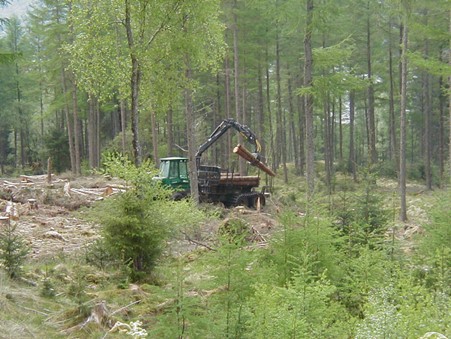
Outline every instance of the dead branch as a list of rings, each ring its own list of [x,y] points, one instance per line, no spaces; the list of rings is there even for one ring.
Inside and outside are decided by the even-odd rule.
[[[123,310],[129,308],[129,307],[139,303],[143,300],[139,300],[135,301],[129,304],[114,311],[109,315],[111,316],[122,311]]]
[[[267,242],[266,238],[253,226],[251,227],[252,233],[256,234],[257,235],[253,238],[258,238],[261,240],[259,241]]]
[[[185,236],[185,238],[186,240],[197,245],[204,247],[212,251],[216,251],[216,249],[206,244],[200,242],[191,238],[189,235],[184,232],[181,233]]]
[[[66,333],[71,333],[75,331],[80,330],[87,326],[88,324],[93,323],[102,326],[108,325],[109,317],[108,312],[105,301],[101,301],[101,302],[96,304],[91,311],[91,313],[89,317],[82,323],[74,326],[64,331]]]
[[[30,311],[46,316],[50,315],[49,314],[30,308],[17,304],[16,305],[16,306],[25,310]]]

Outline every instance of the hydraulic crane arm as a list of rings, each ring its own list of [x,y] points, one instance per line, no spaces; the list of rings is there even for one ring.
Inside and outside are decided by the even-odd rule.
[[[241,124],[230,118],[231,119],[224,119],[216,128],[211,134],[205,143],[200,146],[195,156],[196,158],[196,162],[199,163],[201,158],[202,154],[224,134],[228,129],[233,128],[237,130],[249,143],[253,144],[255,148],[254,153],[258,156],[261,151],[261,146],[254,133],[246,126]]]

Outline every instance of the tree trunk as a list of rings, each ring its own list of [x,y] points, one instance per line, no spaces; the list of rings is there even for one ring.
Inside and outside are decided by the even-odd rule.
[[[325,176],[325,181],[328,192],[330,195],[330,186],[331,180],[330,163],[331,151],[329,145],[329,137],[330,133],[329,129],[330,125],[330,115],[328,101],[327,99],[323,104],[323,139],[322,137],[323,142],[324,154],[323,153],[324,158]]]
[[[396,172],[398,172],[399,164],[397,153],[397,147],[396,130],[395,103],[395,91],[393,69],[393,57],[391,39],[391,34],[389,33],[390,40],[389,43],[389,82],[390,86],[389,95],[389,142],[388,157],[393,163],[395,165],[394,168],[396,168]],[[392,24],[390,20],[390,30]]]
[[[306,138],[305,133],[305,101],[303,97],[299,96],[297,98],[298,113],[299,115],[298,119],[299,137],[299,175],[304,175],[305,163],[305,142]],[[303,83],[303,79],[299,77],[298,84],[300,88]],[[303,73],[301,66],[300,73]]]
[[[424,71],[423,74],[422,90],[423,94],[423,115],[424,119],[423,123],[423,128],[424,132],[423,137],[423,148],[424,152],[423,156],[425,175],[425,184],[427,190],[432,190],[432,170],[431,166],[432,152],[432,119],[431,90],[431,78],[428,72]],[[429,57],[429,41],[427,37],[424,41],[424,56],[427,60]],[[428,12],[426,8],[424,15],[425,21],[425,27],[428,23]]]
[[[193,109],[192,96],[192,91],[189,84],[184,90],[185,104],[186,130],[187,134],[189,166],[190,188],[192,197],[195,202],[199,204],[199,199],[198,176],[197,177],[198,164],[195,155],[197,149],[195,137],[195,118]],[[185,73],[186,78],[189,82],[192,78],[192,73],[190,66],[189,57],[185,56],[185,63],[187,67]]]
[[[432,190],[432,179],[431,160],[432,156],[431,153],[432,149],[431,142],[431,119],[432,111],[431,113],[430,94],[430,75],[424,72],[423,77],[423,97],[424,103],[423,107],[424,111],[423,113],[424,119],[424,124],[423,147],[424,151],[423,158],[424,161],[425,179],[426,190]]]
[[[277,102],[276,125],[277,125],[276,132],[276,147],[278,151],[277,153],[280,154],[283,168],[284,178],[284,183],[288,184],[288,174],[286,154],[287,150],[286,151],[287,146],[285,134],[285,130],[283,122],[282,109],[282,92],[281,88],[280,61],[280,47],[279,36],[280,35],[276,34],[276,75],[277,97]]]
[[[216,75],[216,101],[213,113],[213,117],[214,125],[217,126],[219,125],[222,119],[221,114],[222,110],[221,103],[221,92],[220,90],[221,86],[220,75],[218,72]],[[215,163],[223,167],[225,166],[223,154],[225,153],[226,145],[226,140],[221,139],[218,145],[215,150],[214,159]]]
[[[407,25],[405,22],[403,26],[402,42],[401,49],[402,47],[401,62],[401,92],[400,115],[400,174],[399,178],[400,194],[401,205],[400,212],[400,221],[407,221],[406,189],[406,175],[407,177],[406,168],[406,120],[407,96],[407,57],[408,35]]]
[[[288,99],[289,107],[289,123],[291,136],[289,139],[290,143],[292,143],[293,147],[293,155],[295,167],[295,171],[296,175],[300,175],[300,164],[299,153],[298,136],[296,132],[295,114],[295,110],[293,102],[293,98],[292,79],[291,73],[289,69],[289,65],[287,65],[288,73],[288,93],[289,101]]]
[[[74,135],[74,139],[75,173],[78,175],[82,174],[81,173],[81,165],[80,142],[80,133],[78,117],[78,106],[77,87],[75,82],[73,88],[72,92],[73,110],[73,119]]]
[[[349,152],[348,167],[348,171],[352,174],[354,182],[357,178],[356,173],[356,166],[355,143],[354,139],[355,117],[355,92],[351,89],[349,96],[349,110],[350,114],[349,131]]]
[[[371,24],[370,7],[370,1],[368,1],[367,31],[367,71],[370,84],[368,88],[368,135],[369,139],[368,146],[368,155],[372,164],[376,164],[377,162],[376,137],[375,112],[374,88],[372,76],[372,66],[371,43],[371,29],[370,22]]]
[[[239,67],[238,62],[239,64],[238,49],[238,27],[236,11],[237,9],[237,0],[235,0],[234,3],[233,26],[233,41],[234,63],[234,88],[235,104],[235,108],[236,120],[243,123],[242,118],[242,114],[240,108],[239,80]],[[240,157],[238,160],[239,168],[239,172],[241,175],[245,175],[245,161]],[[243,138],[239,133],[238,138],[238,143],[241,144],[243,143]]]
[[[167,152],[168,156],[173,156],[174,150],[174,133],[173,128],[174,130],[173,121],[173,111],[172,107],[170,107],[167,112],[167,147],[168,151]],[[155,164],[159,164],[156,161]]]
[[[268,46],[266,45],[265,53],[266,61],[266,70],[265,74],[266,86],[266,102],[268,114],[268,123],[270,139],[270,149],[272,169],[275,173],[278,166],[275,153],[274,137],[274,133],[272,119],[271,99],[270,90],[270,76],[269,63],[270,65],[269,59]]]
[[[89,95],[89,103],[88,126],[88,142],[89,164],[90,168],[97,168],[99,165],[99,138],[98,133],[99,135],[99,114],[98,109],[97,100],[94,95]]]
[[[142,163],[142,153],[139,141],[139,95],[141,74],[139,61],[134,51],[135,47],[134,39],[131,24],[130,0],[125,0],[125,25],[128,45],[130,52],[130,58],[132,70],[130,81],[131,93],[131,121],[132,139],[132,143],[134,162],[137,167]]]
[[[231,118],[231,92],[230,85],[231,81],[230,76],[230,70],[229,59],[227,55],[226,54],[225,61],[225,96],[225,108],[226,118]],[[224,160],[228,168],[230,165],[230,155],[232,152],[231,137],[230,133],[227,133],[226,155]]]
[[[333,190],[332,185],[333,167],[332,169],[333,159],[333,138],[332,125],[333,123],[331,118],[330,103],[329,105],[330,100],[328,99],[324,104],[324,158],[325,162],[326,182],[327,187],[329,195]]]
[[[259,60],[258,67],[258,89],[257,110],[257,114],[258,124],[257,122],[258,130],[258,135],[262,138],[264,134],[264,106],[263,83],[262,68],[262,64]],[[266,153],[266,144],[264,139],[260,140],[262,148],[262,154],[265,155]],[[265,159],[264,163],[267,163],[266,159]]]
[[[313,113],[313,96],[310,92],[304,95],[305,105],[306,136],[306,176],[308,189],[307,194],[308,201],[312,199],[314,194],[315,184],[314,152],[314,136]],[[313,80],[312,75],[313,67],[312,44],[312,27],[314,4],[314,0],[307,0],[307,11],[306,26],[304,40],[304,52],[305,56],[304,75],[304,87],[308,89],[312,88]]]
[[[158,145],[158,132],[155,113],[153,110],[151,113],[151,122],[152,138],[153,158],[154,165],[155,164],[159,164]]]
[[[18,118],[20,123],[19,130],[20,152],[20,160],[21,168],[24,169],[25,165],[25,157],[24,126],[25,121],[24,120],[22,108],[22,96],[19,78],[19,67],[17,62],[15,63],[16,77],[16,92],[17,106],[17,110]],[[14,47],[14,51],[18,51],[18,48],[16,44]],[[16,40],[15,43],[17,43]]]
[[[69,107],[67,100],[67,94],[66,75],[65,71],[62,65],[61,71],[62,91],[63,89],[64,104],[65,118],[67,126],[68,140],[69,151],[71,164],[71,172],[76,173],[75,147],[74,145],[73,128],[72,123],[73,119],[70,118]]]
[[[121,140],[122,154],[125,155],[127,151],[126,144],[126,104],[124,99],[120,99],[120,108],[121,128]]]

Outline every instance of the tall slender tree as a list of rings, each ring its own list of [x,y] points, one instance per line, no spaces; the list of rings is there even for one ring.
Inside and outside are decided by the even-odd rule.
[[[377,161],[376,138],[377,132],[376,133],[375,112],[375,102],[374,85],[372,51],[372,15],[371,17],[372,9],[370,6],[375,2],[368,0],[367,5],[367,13],[366,30],[367,34],[366,38],[367,50],[367,73],[369,81],[369,84],[367,92],[368,98],[368,108],[367,112],[368,130],[368,149],[369,159],[372,164],[375,164]]]
[[[313,113],[313,95],[311,92],[307,92],[304,96],[305,104],[305,111],[306,143],[305,141],[306,149],[306,175],[308,190],[307,195],[309,199],[313,198],[315,186],[314,150],[314,136]],[[307,88],[311,88],[313,81],[313,66],[312,43],[313,22],[314,0],[307,0],[306,5],[307,16],[304,40],[304,53],[305,57],[304,70],[304,86]]]
[[[407,65],[408,61],[407,57],[408,49],[408,25],[406,4],[403,4],[402,25],[402,34],[401,57],[401,92],[400,115],[400,160],[399,183],[401,207],[400,210],[400,221],[407,221],[406,183],[407,178],[406,165],[406,143],[407,121],[406,117],[407,107]]]

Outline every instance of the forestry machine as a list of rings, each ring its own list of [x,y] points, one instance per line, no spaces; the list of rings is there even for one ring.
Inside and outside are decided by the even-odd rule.
[[[227,207],[242,205],[252,208],[265,204],[265,191],[255,191],[260,183],[260,176],[241,176],[237,173],[231,172],[222,169],[218,166],[213,166],[201,165],[201,155],[231,128],[237,130],[248,142],[254,146],[254,153],[251,153],[239,144],[233,151],[250,162],[250,164],[258,167],[274,177],[275,174],[269,168],[260,161],[260,156],[261,146],[255,135],[247,126],[243,125],[232,119],[225,119],[220,123],[203,144],[199,147],[195,156],[196,165],[199,189],[199,198],[200,202],[222,203]],[[160,159],[160,171],[159,176],[154,178],[162,181],[162,183],[173,188],[175,192],[173,196],[173,200],[180,200],[190,194],[190,185],[188,171],[188,159],[184,157],[169,157]]]

